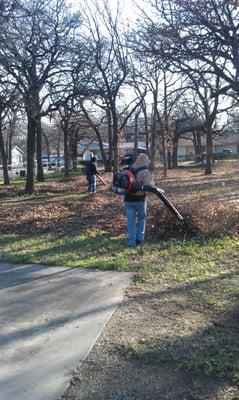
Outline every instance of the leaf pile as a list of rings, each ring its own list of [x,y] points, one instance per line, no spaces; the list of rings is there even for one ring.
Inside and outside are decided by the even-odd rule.
[[[192,202],[187,201],[182,204],[174,204],[178,209],[184,218],[183,222],[178,221],[174,215],[165,207],[161,205],[158,206],[155,201],[152,205],[149,220],[149,235],[158,238],[180,237],[211,236],[217,236],[223,234],[239,234],[239,207],[234,206],[217,201],[209,202],[201,200],[200,201]]]
[[[114,195],[111,191],[112,174],[105,174],[104,179],[108,184],[107,189],[98,182],[97,189],[97,194],[91,195],[87,194],[85,177],[76,177],[63,181],[53,181],[42,184],[37,184],[37,195],[30,198],[19,196],[24,188],[18,186],[0,189],[0,231],[4,233],[14,233],[31,235],[50,232],[58,234],[68,234],[94,230],[108,231],[111,235],[120,235],[126,232],[126,221],[123,208],[123,197]],[[215,236],[222,234],[239,234],[239,202],[229,203],[227,195],[234,193],[238,198],[238,171],[229,171],[226,176],[221,169],[216,177],[205,177],[194,170],[183,174],[179,171],[171,172],[168,178],[162,181],[158,177],[158,182],[163,184],[168,197],[184,217],[184,221],[180,223],[155,195],[148,196],[148,218],[146,232],[146,236],[151,239],[166,239],[172,237]],[[221,178],[228,179],[226,189],[222,197],[222,189],[218,190],[218,181],[221,182]],[[209,186],[213,191],[213,197],[206,194]],[[82,197],[76,197],[79,193]]]
[[[102,230],[106,231],[114,235],[118,235],[126,232],[126,221],[124,216],[122,199],[107,192],[101,192],[94,195],[88,195],[84,198],[79,200],[75,199],[55,200],[33,204],[33,202],[19,207],[9,208],[5,207],[1,210],[0,219],[0,231],[6,233],[31,234],[37,234],[46,232],[61,233],[75,233],[93,229]],[[202,236],[218,235],[223,233],[232,234],[239,233],[239,209],[222,203],[201,201],[191,203],[187,202],[183,204],[175,204],[184,217],[184,222],[178,221],[174,215],[158,200],[150,198],[148,210],[147,236],[158,238]]]

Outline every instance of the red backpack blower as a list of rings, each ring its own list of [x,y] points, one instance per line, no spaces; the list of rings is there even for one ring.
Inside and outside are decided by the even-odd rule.
[[[120,172],[113,175],[113,184],[112,191],[116,194],[121,195],[125,195],[131,192],[135,192],[139,190],[143,190],[147,192],[151,192],[157,195],[176,217],[179,221],[183,221],[183,216],[179,212],[167,198],[163,190],[153,185],[146,185],[140,184],[136,182],[136,173],[146,168],[144,167],[136,169],[126,169]]]

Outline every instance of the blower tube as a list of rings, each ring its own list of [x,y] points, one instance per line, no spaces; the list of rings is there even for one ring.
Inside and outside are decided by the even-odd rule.
[[[157,195],[160,199],[165,205],[165,206],[169,208],[169,209],[176,217],[179,221],[183,221],[183,217],[179,212],[167,198],[163,190],[152,185],[148,185],[136,184],[134,186],[134,190],[143,190],[147,192],[151,192]]]

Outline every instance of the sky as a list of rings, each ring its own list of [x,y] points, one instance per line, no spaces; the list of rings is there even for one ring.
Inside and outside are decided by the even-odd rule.
[[[131,21],[137,18],[137,12],[133,4],[133,0],[119,0],[120,7],[122,8],[122,18],[126,20]],[[77,10],[82,2],[80,1],[82,0],[66,0]],[[109,3],[112,9],[114,9],[116,6],[118,1],[116,0],[110,0]],[[140,0],[136,2],[139,3],[143,0]],[[91,0],[87,0],[89,1]]]

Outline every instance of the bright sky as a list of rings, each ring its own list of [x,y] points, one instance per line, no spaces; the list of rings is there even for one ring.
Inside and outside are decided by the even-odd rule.
[[[133,0],[119,0],[119,4],[121,9],[122,9],[122,16],[126,21],[129,20],[129,21],[137,18],[137,13],[138,15],[139,11],[137,11],[133,5]],[[82,4],[81,0],[67,0],[74,8],[78,9],[80,5],[81,4]],[[109,3],[111,7],[114,10],[116,8],[118,0],[109,0]],[[139,0],[139,4],[141,1],[142,0]]]

